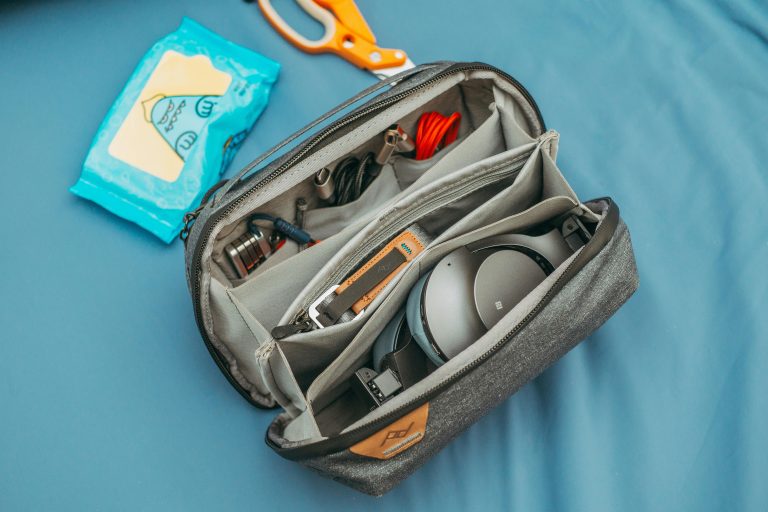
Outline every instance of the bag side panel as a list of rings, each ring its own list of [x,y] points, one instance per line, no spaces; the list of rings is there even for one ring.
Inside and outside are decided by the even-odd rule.
[[[364,457],[345,450],[333,454],[301,460],[302,464],[366,494],[383,495],[418,468],[460,433],[544,370],[599,327],[631,296],[638,286],[638,277],[628,229],[621,221],[609,244],[572,279],[533,320],[484,363],[451,386],[430,402],[426,431],[422,441],[390,459],[382,460]],[[267,435],[280,445],[280,424],[275,422]]]

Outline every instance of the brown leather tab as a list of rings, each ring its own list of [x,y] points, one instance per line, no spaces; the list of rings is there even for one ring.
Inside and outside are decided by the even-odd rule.
[[[351,447],[350,451],[358,455],[385,460],[398,454],[419,443],[425,435],[429,409],[429,403],[426,403],[378,432]]]
[[[410,230],[406,230],[400,234],[386,245],[363,266],[351,276],[339,285],[335,292],[337,295],[342,293],[345,289],[349,287],[371,268],[374,266],[392,250],[397,250],[404,256],[405,262],[400,265],[386,277],[359,299],[351,308],[355,314],[359,314],[367,305],[371,303],[381,290],[413,259],[424,250],[424,246],[419,238]]]

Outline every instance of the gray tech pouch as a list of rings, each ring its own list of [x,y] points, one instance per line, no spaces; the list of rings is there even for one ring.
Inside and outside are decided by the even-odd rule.
[[[367,494],[382,495],[400,482],[473,422],[536,376],[607,320],[636,291],[638,280],[629,233],[612,198],[580,202],[556,164],[559,134],[547,130],[532,96],[511,76],[487,64],[441,62],[418,67],[373,86],[299,131],[210,192],[199,209],[189,214],[184,232],[187,275],[199,328],[211,356],[231,383],[249,402],[261,408],[282,407],[266,434],[267,444],[280,454]],[[404,306],[412,286],[447,254],[462,246],[503,233],[522,233],[575,216],[589,229],[591,237],[485,334],[444,364],[373,409],[361,408],[349,384],[358,368],[368,366],[377,337]],[[348,156],[381,150],[383,133],[394,123],[413,134],[419,115],[425,111],[461,112],[462,120],[458,140],[427,160],[412,160],[406,155],[393,155],[360,198],[342,206],[328,207],[316,197],[312,180],[319,169],[332,167]],[[327,327],[314,329],[307,315],[330,287],[347,279],[384,245],[413,225],[419,227],[415,242],[421,248],[359,313]],[[243,278],[227,258],[226,247],[247,232],[247,220],[255,211],[293,220],[297,199],[306,201],[305,229],[323,241],[303,250],[291,240]],[[262,161],[291,143],[294,147],[261,168]],[[354,109],[357,103],[389,85],[393,86]],[[316,127],[318,131],[300,142],[298,138]]]

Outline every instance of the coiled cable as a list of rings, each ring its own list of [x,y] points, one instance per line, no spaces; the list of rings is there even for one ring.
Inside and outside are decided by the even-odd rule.
[[[439,148],[446,147],[457,139],[461,117],[460,112],[454,112],[449,116],[445,116],[438,112],[425,112],[419,117],[415,141],[416,151],[415,160],[422,160],[431,158]]]
[[[338,163],[333,172],[333,177],[335,192],[335,199],[332,206],[340,206],[349,203],[358,199],[376,177],[380,171],[380,167],[375,161],[373,153],[368,153],[361,159],[354,156],[350,156]]]

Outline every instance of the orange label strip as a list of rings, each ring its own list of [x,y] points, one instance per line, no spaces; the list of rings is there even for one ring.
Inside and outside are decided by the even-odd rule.
[[[359,314],[381,291],[413,258],[424,250],[424,246],[412,232],[408,231],[404,231],[385,246],[370,260],[362,267],[340,285],[335,292],[337,295],[341,293],[350,286],[393,249],[400,251],[404,256],[407,261],[400,265],[382,281],[357,301],[352,307],[354,313]]]

